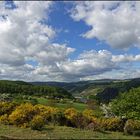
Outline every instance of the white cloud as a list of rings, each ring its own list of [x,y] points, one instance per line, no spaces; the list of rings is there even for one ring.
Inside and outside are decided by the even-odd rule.
[[[106,72],[102,74],[97,75],[87,76],[80,78],[81,81],[86,80],[91,80],[95,79],[93,80],[100,79],[125,79],[138,78],[140,74],[140,71],[138,67],[138,69],[134,68],[132,68],[130,66],[129,71],[127,67],[127,69],[113,70],[110,72],[111,71],[107,72]]]
[[[89,77],[104,77],[106,73],[122,69],[120,63],[126,64],[126,63],[138,61],[140,60],[140,55],[127,55],[129,54],[121,55],[114,55],[110,52],[106,50],[94,51],[96,50],[85,51],[76,58],[74,60],[70,59],[69,55],[77,50],[70,47],[65,44],[60,44],[53,42],[54,37],[56,36],[56,32],[51,25],[41,23],[41,20],[49,18],[50,7],[52,6],[52,2],[38,2],[36,1],[32,2],[14,1],[16,8],[13,9],[9,8],[5,8],[4,2],[0,2],[0,59],[0,79],[8,79],[34,81],[50,81],[54,80],[61,81],[74,81],[82,79]],[[74,13],[73,17],[77,20],[84,19],[86,22],[88,19],[88,26],[95,22],[94,20],[90,19],[90,13],[95,5],[90,4],[90,2],[86,2],[86,5],[90,6],[90,7],[82,11],[81,15]],[[101,32],[97,32],[99,36],[102,34],[102,39],[105,39],[106,33],[113,36],[112,29],[108,28],[105,32],[100,29],[106,28],[113,25],[112,20],[108,19],[110,21],[110,25],[104,24],[100,23],[101,20],[105,21],[107,17],[103,18],[103,20],[101,16],[96,24],[99,22],[99,25],[95,25],[95,29]],[[95,4],[101,15],[104,13],[99,10],[103,10],[99,2]],[[108,9],[115,5],[110,3],[104,6]],[[30,60],[34,61],[37,65],[29,64],[29,63]],[[84,3],[83,3],[80,8],[78,9],[82,10]],[[123,26],[126,32],[128,28]],[[139,29],[137,29],[137,34],[139,34]],[[89,16],[87,17],[86,13],[89,13]],[[129,41],[135,37],[134,35]],[[86,12],[87,9],[90,12]],[[120,26],[121,29],[121,24],[116,27]],[[104,14],[109,14],[108,12]],[[101,26],[102,28],[97,28]],[[116,41],[117,43],[120,41]],[[107,12],[107,10],[104,11]],[[97,34],[94,35],[97,36]]]
[[[115,62],[129,62],[140,61],[140,55],[134,55],[136,56],[132,55],[124,54],[122,55],[117,55],[112,57],[112,61]]]
[[[138,0],[137,2],[131,1],[128,2],[126,1],[88,1],[84,2],[77,2],[72,10],[71,18],[72,17],[75,21],[84,20],[87,25],[91,27],[91,29],[85,33],[84,32],[83,37],[88,38],[97,38],[100,40],[105,40],[111,47],[116,48],[122,49],[123,48],[128,48],[134,46],[139,46],[140,44],[140,23],[138,22],[140,19],[140,14],[139,16],[140,10],[140,3]]]
[[[2,78],[16,79],[14,78],[21,79],[29,80],[33,79],[36,80],[39,78],[41,79],[46,78],[47,81],[47,75],[53,75],[54,72],[58,73],[57,71],[57,67],[56,63],[59,62],[68,60],[68,55],[74,51],[75,49],[69,47],[65,44],[52,43],[52,39],[55,37],[56,33],[54,29],[50,25],[41,23],[43,22],[40,21],[45,19],[47,21],[51,6],[53,2],[41,2],[33,1],[35,2],[19,1],[14,1],[15,8],[6,8],[5,2],[0,2],[0,11],[1,9],[0,18],[0,63],[1,67],[0,76]],[[33,66],[27,64],[29,60],[33,60],[38,63],[38,66]],[[45,73],[45,76],[42,74]]]
[[[119,55],[115,55],[110,52],[106,50],[100,50],[98,51],[92,50],[88,51],[85,51],[81,54],[80,54],[78,58],[74,60],[71,60],[59,63],[57,65],[60,71],[58,74],[60,79],[60,76],[62,80],[74,81],[81,80],[104,79],[102,78],[114,78],[119,79],[119,78],[123,79],[128,78],[135,78],[139,76],[140,75],[138,75],[140,71],[138,69],[140,68],[135,68],[135,65],[132,64],[135,62],[140,62],[140,55],[123,54]]]
[[[12,65],[24,65],[25,63],[25,58],[28,57],[34,56],[37,52],[42,51],[48,44],[50,39],[55,35],[55,31],[50,26],[41,24],[40,21],[43,17],[46,18],[47,12],[51,3],[52,2],[40,2],[34,1],[36,2],[14,2],[17,7],[18,8],[12,9],[8,9],[3,6],[0,10],[1,10],[0,17],[0,63],[2,63]]]
[[[38,59],[41,64],[45,64],[52,65],[57,64],[55,63],[63,61],[67,60],[69,54],[75,51],[75,50],[76,49],[72,48],[66,46],[68,45],[64,44],[61,45],[59,44],[54,43],[50,45],[45,48],[44,51],[37,53],[36,58],[37,59]]]
[[[57,65],[64,75],[69,78],[71,77],[73,80],[76,79],[80,79],[82,77],[93,75],[97,75],[103,73],[107,71],[111,71],[113,69],[118,69],[118,66],[110,59],[112,58],[111,53],[105,50],[101,50],[97,52],[98,51],[92,50],[90,51],[88,51],[84,52],[80,55],[78,59],[72,61],[70,60],[65,62],[59,63]]]

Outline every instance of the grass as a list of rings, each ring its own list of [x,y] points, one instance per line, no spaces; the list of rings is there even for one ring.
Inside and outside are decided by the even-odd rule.
[[[70,100],[69,100],[65,103],[57,103],[53,104],[53,103],[50,104],[51,101],[48,99],[46,99],[42,97],[40,98],[36,98],[38,103],[40,104],[47,105],[59,108],[60,109],[64,110],[68,108],[72,108],[70,107],[74,108],[80,112],[81,112],[86,109],[89,109],[88,105],[83,103],[80,103],[76,102],[70,103]],[[94,115],[97,117],[104,115],[103,114],[101,109],[100,108],[96,108],[95,110],[94,108]]]
[[[40,104],[47,105],[47,104],[49,100],[50,99],[46,99],[41,97],[42,98],[36,98],[38,103]]]
[[[18,128],[14,126],[12,126],[0,125],[0,139],[140,139],[140,137],[130,136],[123,135],[123,133],[119,132],[97,132],[89,130],[82,130],[75,128],[68,127],[62,126],[47,126],[41,131],[32,130],[28,128]]]
[[[83,103],[78,103],[76,102],[70,103],[70,101],[65,102],[67,103],[55,103],[54,106],[57,107],[61,109],[65,109],[71,107],[72,107],[78,110],[78,111],[82,111],[87,108],[87,105]],[[39,104],[47,105],[50,104],[50,100],[49,99],[41,98],[36,98]],[[53,106],[53,103],[52,104]]]

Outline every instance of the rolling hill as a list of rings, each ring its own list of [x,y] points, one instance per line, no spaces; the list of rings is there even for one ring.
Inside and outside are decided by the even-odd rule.
[[[97,99],[101,102],[105,102],[106,103],[110,101],[116,97],[119,93],[127,91],[132,88],[135,88],[140,86],[140,78],[136,78],[134,79],[127,79],[123,80],[113,79],[107,79],[95,80],[87,81],[73,82],[69,83],[61,82],[32,82],[33,85],[45,85],[61,87],[65,89],[69,92],[74,96],[79,96],[90,99],[92,98],[96,98]]]
[[[97,80],[85,81],[73,82],[69,83],[61,82],[32,82],[16,81],[4,80],[0,80],[0,93],[7,93],[13,95],[21,94],[26,95],[31,95],[48,96],[52,98],[56,97],[65,98],[73,98],[73,96],[78,97],[76,96],[88,99],[96,99],[103,103],[107,103],[109,102],[121,93],[127,91],[132,88],[135,88],[140,86],[140,78],[135,78],[137,79],[128,79],[124,80],[108,79]]]
[[[53,98],[57,97],[60,98],[73,98],[73,96],[66,90],[60,87],[51,86],[47,85],[33,85],[33,84],[22,81],[16,81],[4,80],[0,80],[0,94],[9,94],[14,96],[17,95],[30,95],[47,96]]]

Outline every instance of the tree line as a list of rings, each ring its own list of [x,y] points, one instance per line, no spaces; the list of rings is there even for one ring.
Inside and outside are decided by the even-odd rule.
[[[64,98],[72,98],[72,96],[69,92],[62,88],[58,87],[46,86],[48,85],[44,86],[40,86],[29,84],[25,82],[21,82],[17,81],[19,82],[9,81],[0,81],[0,92],[1,94],[5,93],[15,95],[15,94],[30,95],[47,96],[51,97]]]

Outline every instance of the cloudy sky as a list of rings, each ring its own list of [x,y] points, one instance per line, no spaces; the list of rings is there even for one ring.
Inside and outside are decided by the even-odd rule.
[[[71,81],[90,80],[108,78],[120,78],[122,79],[139,77],[140,73],[140,2],[124,1],[115,2],[111,1],[105,2],[106,1],[76,2],[69,2],[33,1],[23,2],[25,1],[5,2],[0,1],[0,79],[22,80],[29,81]]]

